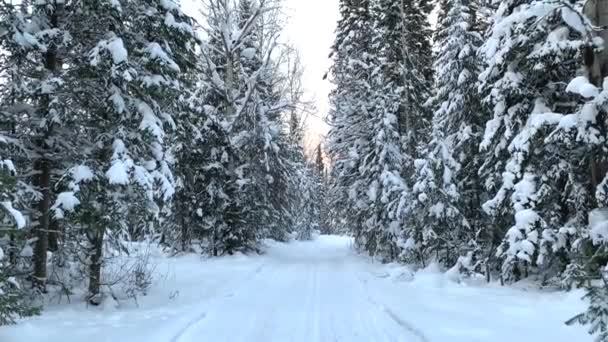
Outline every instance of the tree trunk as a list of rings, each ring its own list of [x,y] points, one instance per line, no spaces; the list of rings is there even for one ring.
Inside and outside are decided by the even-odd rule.
[[[49,227],[50,227],[48,238],[49,243],[48,247],[52,252],[56,252],[59,248],[59,244],[60,226],[58,221],[54,219],[51,219]]]
[[[608,49],[604,49],[599,52],[594,51],[588,47],[584,55],[585,59],[584,61],[589,81],[599,87],[603,86],[604,77],[608,76]],[[608,42],[608,29],[604,29],[608,26],[608,0],[590,0],[585,4],[584,12],[594,25],[603,29],[596,34]],[[597,156],[590,156],[589,169],[593,193],[604,177],[606,172],[606,165],[600,165],[595,158]]]
[[[604,29],[608,26],[608,0],[590,0],[585,4],[584,12],[586,15],[596,27],[603,28],[599,31],[596,34],[605,40],[603,41],[608,41],[608,29]],[[608,75],[608,49],[604,49],[597,53],[596,57],[598,61],[600,73],[604,76]]]
[[[36,143],[41,155],[34,163],[34,168],[38,174],[35,177],[35,184],[39,189],[42,194],[42,198],[38,203],[38,225],[35,230],[35,234],[37,239],[34,251],[34,279],[33,284],[43,292],[46,292],[47,269],[46,268],[49,241],[51,198],[52,194],[50,190],[51,182],[51,163],[45,154],[48,149],[46,142],[52,133],[52,126],[47,126],[42,138],[41,136]],[[58,68],[58,58],[56,48],[50,47],[44,56],[44,64],[47,72],[46,77],[53,77]],[[59,13],[62,9],[62,4],[55,4],[55,8],[53,12],[49,14],[49,20],[52,28],[58,28],[59,24]],[[50,108],[51,100],[50,95],[46,95],[42,108],[48,112]]]
[[[38,204],[39,217],[38,220],[38,225],[36,229],[36,242],[34,252],[34,286],[43,292],[46,292],[47,268],[48,235],[50,219],[50,207],[51,203],[50,194],[50,166],[48,161],[42,159],[35,162],[35,168],[38,172],[36,184],[42,193],[42,198]]]
[[[189,235],[188,228],[185,221],[185,217],[180,219],[181,225],[181,251],[185,253],[188,249],[189,243]]]
[[[89,238],[89,242],[92,244],[89,252],[89,262],[90,260],[89,271],[88,302],[92,305],[98,305],[102,303],[101,289],[101,275],[103,251],[104,227],[92,226],[93,231]]]

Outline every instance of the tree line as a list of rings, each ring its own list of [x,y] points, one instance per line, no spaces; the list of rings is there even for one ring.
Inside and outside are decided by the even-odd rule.
[[[438,24],[432,29],[429,20],[434,3],[428,0],[341,0],[341,15],[332,52],[334,64],[329,75],[335,87],[330,97],[332,105],[327,151],[331,161],[329,197],[332,229],[353,233],[357,248],[385,262],[398,261],[422,267],[434,262],[459,277],[478,276],[508,284],[527,279],[545,287],[586,287],[589,310],[568,322],[587,324],[600,341],[608,341],[606,273],[608,232],[608,166],[607,153],[608,109],[604,78],[608,73],[603,38],[606,23],[606,1],[546,0],[438,0]]]
[[[68,295],[86,285],[86,302],[98,306],[111,291],[115,281],[127,284],[134,293],[146,286],[145,267],[127,267],[112,271],[108,265],[116,255],[129,254],[131,241],[157,243],[175,253],[198,250],[213,256],[259,250],[262,239],[288,240],[293,227],[297,227],[299,238],[306,239],[320,226],[320,192],[324,170],[320,149],[316,160],[306,157],[303,149],[305,114],[312,109],[305,96],[301,80],[303,68],[296,50],[280,38],[285,20],[280,0],[201,0],[203,22],[197,22],[183,11],[176,0],[2,0],[0,8],[0,325],[39,311],[44,293],[53,292]],[[111,282],[107,272],[119,273]]]

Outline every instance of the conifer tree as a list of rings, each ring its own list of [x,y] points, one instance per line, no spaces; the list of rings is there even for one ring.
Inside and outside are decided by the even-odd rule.
[[[81,246],[87,256],[88,299],[91,304],[99,304],[103,297],[101,288],[104,283],[102,276],[104,243],[108,242],[110,248],[122,249],[121,243],[129,234],[129,229],[154,230],[160,202],[167,202],[174,194],[174,181],[171,169],[172,160],[167,151],[167,127],[174,127],[179,103],[175,101],[183,85],[181,76],[188,68],[193,56],[193,30],[187,18],[175,2],[153,0],[140,2],[101,1],[73,4],[79,8],[72,17],[72,25],[91,27],[91,31],[79,30],[73,33],[73,39],[80,44],[69,57],[73,65],[69,70],[73,84],[81,93],[74,91],[72,101],[77,109],[72,119],[75,126],[81,128],[73,138],[80,144],[81,154],[64,175],[63,189],[53,206],[54,216],[62,220],[70,231],[77,232],[79,227],[87,227],[81,234]],[[91,26],[89,22],[93,16],[97,20]]]
[[[38,309],[31,301],[25,287],[25,280],[21,275],[23,271],[17,263],[18,253],[24,247],[23,230],[26,224],[26,220],[22,213],[14,207],[18,193],[14,176],[15,170],[12,161],[8,159],[3,159],[0,163],[0,326],[14,323],[17,318],[31,315],[37,313]],[[0,135],[0,140],[4,139]],[[2,145],[6,144],[5,140]]]
[[[573,182],[578,172],[570,167],[560,150],[544,145],[543,139],[549,132],[552,123],[564,114],[574,112],[578,107],[566,90],[567,81],[575,77],[581,58],[581,49],[589,44],[589,32],[582,18],[568,1],[504,1],[500,3],[490,36],[481,50],[487,66],[480,78],[482,92],[493,113],[493,118],[487,122],[481,146],[484,158],[480,173],[488,190],[495,195],[483,205],[484,211],[492,217],[490,226],[497,230],[490,232],[492,247],[500,243],[498,255],[503,262],[502,271],[506,279],[518,279],[526,276],[531,267],[539,267],[547,272],[553,272],[550,266],[565,265],[549,261],[568,259],[570,248],[581,232],[581,210],[574,211],[574,216],[568,215],[570,205],[581,201],[570,202],[571,196],[590,196],[579,192],[584,189]]]
[[[282,29],[280,22],[279,3],[269,0],[259,2],[215,0],[208,3],[209,20],[207,30],[209,39],[204,49],[205,80],[209,85],[209,108],[224,121],[222,125],[229,140],[229,151],[223,154],[226,160],[229,180],[223,184],[229,202],[221,232],[215,233],[218,247],[223,252],[231,253],[240,249],[256,249],[260,238],[269,237],[281,240],[286,239],[287,227],[291,226],[288,197],[289,184],[294,169],[290,162],[290,144],[281,115],[290,108],[290,104],[282,92],[284,53],[279,47],[277,39]]]
[[[554,129],[545,140],[558,148],[561,153],[568,158],[561,162],[565,170],[569,175],[569,183],[563,195],[569,199],[570,206],[568,207],[570,231],[577,239],[569,251],[572,257],[561,276],[568,287],[574,284],[585,288],[586,294],[584,298],[589,304],[587,310],[569,320],[567,324],[581,324],[589,326],[589,333],[596,336],[596,341],[608,341],[608,328],[604,323],[608,316],[606,304],[608,298],[606,272],[607,243],[605,230],[608,226],[608,213],[605,209],[608,205],[608,174],[602,174],[598,165],[606,165],[606,151],[608,151],[608,142],[605,136],[608,126],[605,116],[608,111],[608,94],[605,82],[603,87],[598,87],[591,83],[591,65],[585,65],[586,75],[576,77],[568,84],[567,91],[576,95],[583,104],[575,113],[555,116],[553,121],[546,123]],[[557,244],[562,241],[558,240],[550,242]]]
[[[73,151],[74,146],[68,138],[70,121],[67,114],[69,101],[62,94],[67,93],[66,73],[62,68],[62,57],[72,44],[69,22],[65,19],[71,10],[66,2],[48,1],[22,1],[17,4],[2,3],[4,11],[3,21],[7,23],[5,34],[1,37],[2,47],[6,52],[6,62],[10,65],[2,76],[6,77],[3,94],[6,124],[2,126],[2,134],[17,142],[17,146],[22,152],[12,160],[22,173],[30,176],[22,183],[28,187],[28,195],[21,198],[28,212],[32,212],[31,227],[36,238],[34,245],[32,279],[35,286],[40,292],[46,292],[47,272],[47,255],[52,222],[51,209],[55,196],[54,191],[57,178],[65,166],[63,163]]]
[[[336,33],[336,40],[332,48],[332,55],[335,60],[331,70],[332,80],[336,87],[329,96],[332,107],[329,117],[330,131],[328,137],[328,152],[332,162],[332,181],[330,193],[330,204],[342,220],[336,222],[335,230],[340,231],[347,229],[351,229],[359,242],[363,235],[363,223],[360,213],[362,203],[358,200],[364,195],[359,185],[358,170],[362,156],[360,137],[364,135],[365,109],[365,100],[368,94],[369,86],[365,83],[371,67],[367,62],[368,55],[371,47],[371,33],[372,17],[370,11],[369,0],[357,0],[349,1],[345,0],[340,2],[340,12],[341,16]]]
[[[435,80],[435,95],[429,100],[429,104],[434,111],[431,139],[424,150],[424,159],[418,160],[417,177],[409,210],[417,214],[412,215],[411,226],[416,228],[418,236],[414,245],[439,255],[439,260],[448,265],[455,263],[459,255],[464,255],[472,249],[475,236],[473,229],[479,221],[478,211],[480,191],[477,174],[478,162],[476,151],[478,149],[481,127],[483,120],[476,87],[476,81],[478,73],[477,50],[482,42],[481,35],[475,31],[475,19],[472,14],[473,10],[469,1],[457,0],[447,0],[440,3],[441,8],[439,28],[436,34],[438,50],[434,64]],[[420,250],[414,254],[423,255]]]

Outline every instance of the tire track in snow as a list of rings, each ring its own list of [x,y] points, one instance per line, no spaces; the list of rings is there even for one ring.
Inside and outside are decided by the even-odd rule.
[[[417,328],[412,324],[408,322],[400,317],[393,311],[388,307],[383,305],[376,302],[370,297],[368,297],[368,301],[373,304],[380,308],[380,310],[386,314],[389,318],[404,329],[412,334],[418,338],[422,342],[431,342],[424,334],[421,330]]]
[[[418,338],[422,342],[431,342],[422,331],[413,324],[402,318],[398,315],[391,309],[387,306],[376,301],[371,295],[368,287],[367,286],[367,280],[360,277],[356,277],[359,281],[361,286],[364,290],[366,294],[368,302],[378,308],[389,318],[399,326],[410,333]]]
[[[172,342],[179,342],[184,335],[194,326],[203,321],[207,316],[207,311],[203,311],[196,316],[183,326],[169,341]],[[241,286],[237,287],[237,290],[243,286],[246,281],[250,280],[262,272],[266,265],[265,263],[258,266],[253,272],[249,273],[243,278],[234,281],[228,286],[229,290],[223,297],[229,297],[233,295],[237,291],[230,291],[230,289],[236,283]],[[206,299],[212,300],[219,297],[217,295],[221,290],[226,288],[226,286],[220,286],[213,289],[210,294]]]
[[[171,342],[178,342],[191,327],[205,319],[207,317],[207,313],[206,311],[201,313],[201,314],[190,321],[183,327],[180,330],[170,341]]]

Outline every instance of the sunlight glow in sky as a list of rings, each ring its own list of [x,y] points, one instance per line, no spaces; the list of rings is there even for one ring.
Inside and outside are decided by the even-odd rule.
[[[314,147],[327,132],[328,128],[323,119],[329,110],[328,96],[331,88],[329,81],[323,81],[323,76],[332,64],[329,58],[330,48],[333,43],[335,30],[339,16],[338,5],[338,0],[286,0],[286,13],[290,16],[286,30],[288,40],[297,47],[300,52],[306,71],[304,79],[304,86],[311,97],[315,99],[317,110],[316,116],[308,118],[308,137],[307,148]]]

